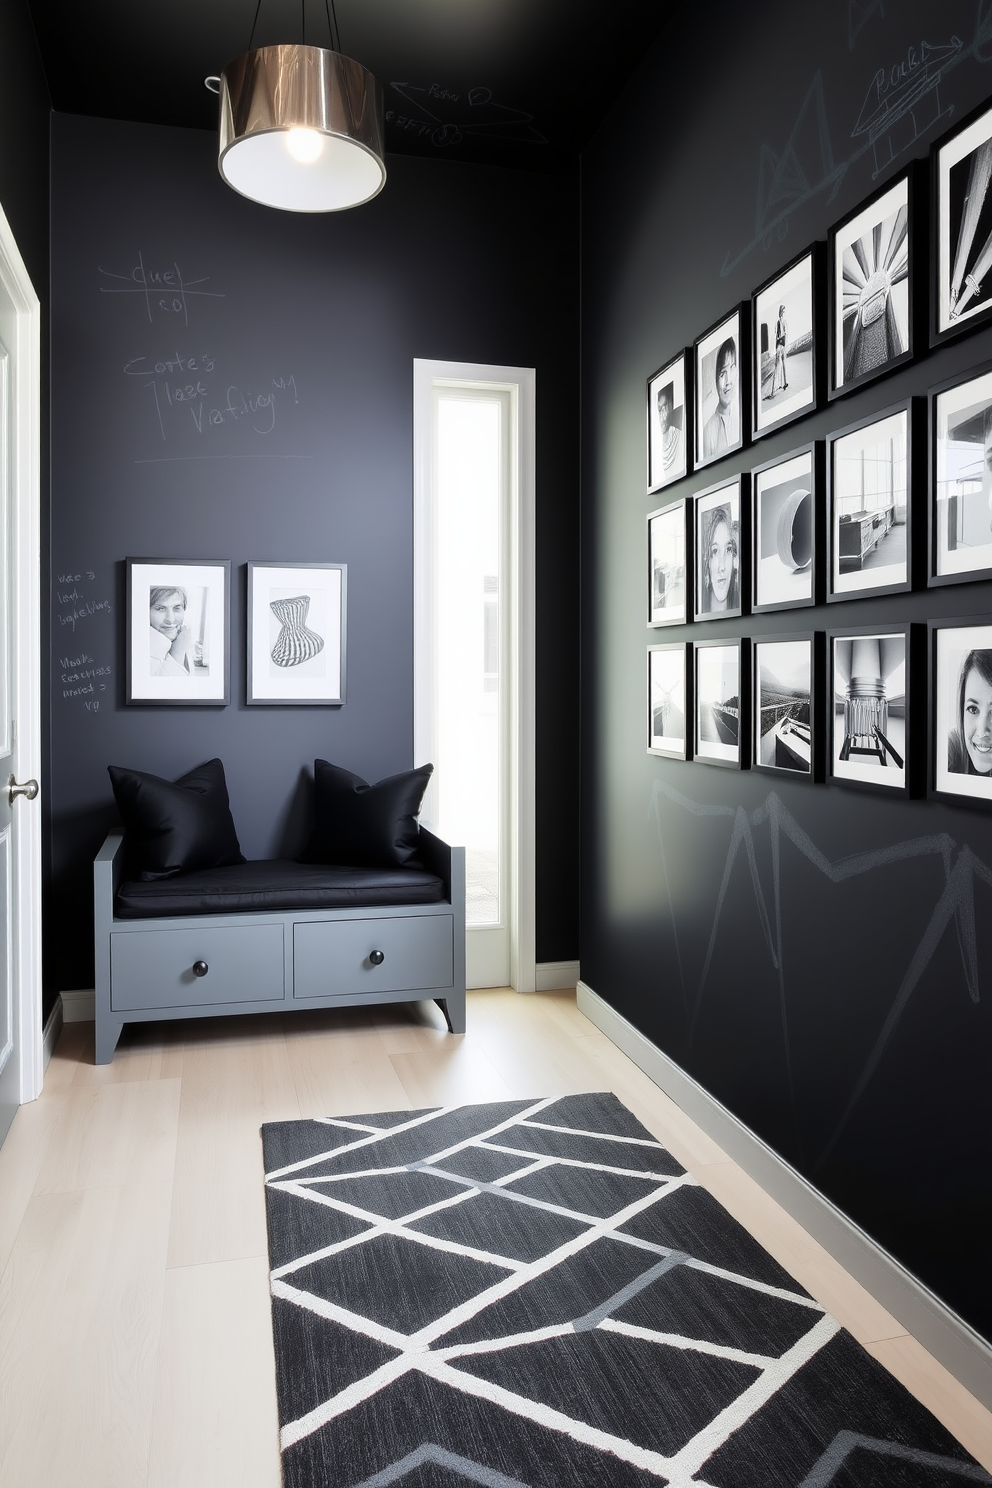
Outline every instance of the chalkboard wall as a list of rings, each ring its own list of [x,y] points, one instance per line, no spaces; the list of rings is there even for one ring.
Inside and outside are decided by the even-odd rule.
[[[645,495],[644,379],[905,165],[992,91],[992,19],[976,2],[771,0],[760,6],[689,6],[644,63],[583,162],[583,979],[755,1130],[981,1332],[992,1337],[988,1258],[992,1237],[992,894],[992,813],[664,760],[645,753],[645,650],[648,643],[992,614],[992,590],[984,583],[661,631],[646,629],[645,515],[664,499]],[[680,495],[778,455],[992,358],[992,335],[987,330],[960,340],[670,489]],[[911,109],[894,109],[876,139],[859,123],[913,86],[920,91]],[[964,958],[974,933],[980,984],[969,991]],[[938,66],[926,44],[950,49]]]
[[[106,766],[117,763],[173,778],[215,754],[224,761],[241,846],[249,858],[292,854],[306,837],[312,759],[323,756],[373,780],[411,766],[412,760],[412,382],[414,357],[535,366],[538,379],[538,958],[551,961],[577,956],[577,766],[560,742],[577,733],[577,182],[392,157],[384,194],[361,209],[324,218],[277,213],[243,200],[220,183],[212,134],[57,115],[53,125],[52,236],[53,352],[51,746],[53,905],[47,948],[48,991],[92,986],[91,861],[105,831],[115,820]],[[232,705],[218,710],[124,706],[123,645],[124,559],[129,557],[233,560]],[[341,708],[245,708],[244,649],[246,562],[312,560],[348,564],[348,696]]]

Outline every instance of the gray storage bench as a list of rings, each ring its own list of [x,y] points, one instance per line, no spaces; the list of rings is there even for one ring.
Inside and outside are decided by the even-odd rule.
[[[421,826],[418,850],[420,866],[382,870],[328,867],[290,862],[255,862],[175,876],[154,882],[124,882],[123,833],[110,833],[94,862],[96,1064],[111,1061],[123,1025],[128,1022],[376,1004],[429,999],[437,1001],[453,1034],[465,1031],[465,921],[464,848],[452,847]]]

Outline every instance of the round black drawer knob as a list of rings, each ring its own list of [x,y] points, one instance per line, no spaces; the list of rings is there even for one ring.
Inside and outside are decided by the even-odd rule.
[[[374,949],[369,954],[369,962],[374,966],[378,966],[382,964],[384,960],[384,952],[378,949]]]
[[[201,978],[207,975],[209,968],[207,963],[202,960],[198,960],[193,963],[192,969],[194,976]]]

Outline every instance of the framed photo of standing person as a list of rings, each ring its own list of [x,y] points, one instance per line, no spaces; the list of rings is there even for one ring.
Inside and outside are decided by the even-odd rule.
[[[338,563],[248,563],[247,704],[252,705],[342,705],[345,700],[347,565]]]
[[[756,613],[814,605],[816,597],[817,577],[817,555],[822,494],[823,445],[817,441],[752,470],[752,611]]]
[[[742,447],[744,443],[744,418],[749,405],[747,394],[748,374],[745,340],[748,310],[742,305],[718,322],[694,343],[695,427],[695,468],[699,469]]]
[[[649,593],[648,622],[651,627],[686,623],[686,503],[684,498],[649,514],[647,519],[649,568],[648,579]]]
[[[753,768],[796,779],[814,780],[814,706],[819,707],[819,699],[814,700],[814,673],[813,634],[755,637],[752,641],[752,695],[754,699],[752,751]]]
[[[963,331],[987,323],[992,311],[992,111],[987,103],[934,145],[931,154],[933,288],[931,298],[931,344],[939,344]]]
[[[681,760],[687,759],[687,704],[688,688],[686,643],[654,645],[648,648],[648,712],[647,725],[649,753]]]
[[[752,438],[757,438],[816,409],[818,397],[818,375],[817,296],[819,273],[819,245],[813,245],[757,290],[752,298],[751,348]]]
[[[880,414],[847,427],[827,438],[827,500],[829,547],[828,601],[911,590],[912,464],[912,403],[911,399]]]
[[[126,563],[126,704],[186,706],[226,706],[229,702],[230,650],[229,635],[230,561],[127,558]]]
[[[992,578],[992,363],[941,385],[930,392],[930,586]]]
[[[746,638],[696,642],[693,648],[694,672],[694,757],[697,761],[740,770],[746,763],[748,709],[746,696],[747,678],[745,674],[747,643]]]
[[[687,383],[688,352],[683,350],[647,380],[647,447],[648,493],[655,492],[684,477],[691,467],[691,383]]]
[[[971,619],[930,622],[932,796],[992,806],[992,623],[977,623]]]
[[[829,776],[831,783],[880,790],[893,794],[909,795],[910,737],[910,708],[916,706],[914,669],[911,665],[911,626],[847,629],[832,632],[827,636],[830,710],[828,732]]]
[[[914,335],[913,170],[905,171],[891,184],[881,189],[833,228],[828,237],[829,370],[828,395],[833,398],[850,392],[910,361],[914,353]]]
[[[694,516],[695,592],[694,617],[697,621],[740,616],[742,612],[742,542],[741,524],[742,504],[747,498],[747,475],[743,474],[699,493],[694,498]]]

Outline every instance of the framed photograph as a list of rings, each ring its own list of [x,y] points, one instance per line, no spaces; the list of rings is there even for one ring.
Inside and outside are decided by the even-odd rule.
[[[983,368],[930,391],[930,585],[937,585],[992,578],[992,363]]]
[[[687,384],[688,351],[684,350],[647,380],[647,451],[648,493],[654,492],[684,477],[690,469],[691,409],[691,384]]]
[[[752,762],[755,769],[812,780],[814,776],[814,733],[813,729],[814,663],[812,633],[799,636],[753,638],[752,643],[752,682],[754,703],[753,714]]]
[[[828,752],[830,778],[833,783],[873,788],[909,795],[910,627],[834,631],[828,635],[828,659],[830,707]]]
[[[819,245],[812,246],[755,292],[752,298],[752,434],[754,439],[816,409],[818,398],[817,365],[817,297]]]
[[[346,565],[334,563],[287,563],[248,562],[248,586],[247,704],[254,705],[340,705],[345,701],[346,619]]]
[[[747,684],[745,669],[747,640],[743,639],[696,642],[693,648],[694,672],[694,758],[698,761],[736,769],[744,768],[748,733],[745,720],[748,716],[746,697],[741,695]]]
[[[973,619],[930,622],[932,795],[992,805],[992,619],[979,624]]]
[[[695,429],[695,468],[699,469],[742,447],[744,442],[744,412],[750,405],[747,397],[748,367],[744,337],[748,314],[742,304],[715,325],[694,343]]]
[[[740,616],[742,612],[741,574],[742,570],[741,518],[742,500],[746,499],[747,475],[738,475],[724,483],[697,494],[694,500],[695,597],[694,618],[700,620]]]
[[[829,436],[827,443],[829,562],[827,601],[867,595],[901,592],[911,589],[912,405],[909,401]]]
[[[893,183],[881,189],[831,230],[828,239],[829,292],[829,394],[831,398],[847,393],[909,361],[913,355],[913,262],[912,241],[913,171],[906,171]]]
[[[817,553],[821,501],[823,445],[816,442],[752,470],[752,610],[757,613],[813,605],[816,599]]]
[[[648,648],[648,712],[647,717],[648,753],[681,760],[687,759],[687,647],[685,643],[655,645]]]
[[[649,570],[649,625],[658,626],[686,623],[686,503],[683,498],[668,506],[650,513],[647,519]]]
[[[992,108],[985,104],[934,145],[931,156],[933,216],[932,247],[934,283],[931,298],[931,345],[987,322],[992,311],[992,185]]]
[[[229,702],[230,649],[229,632],[230,590],[230,561],[128,558],[126,564],[126,704],[187,706],[226,706]]]

